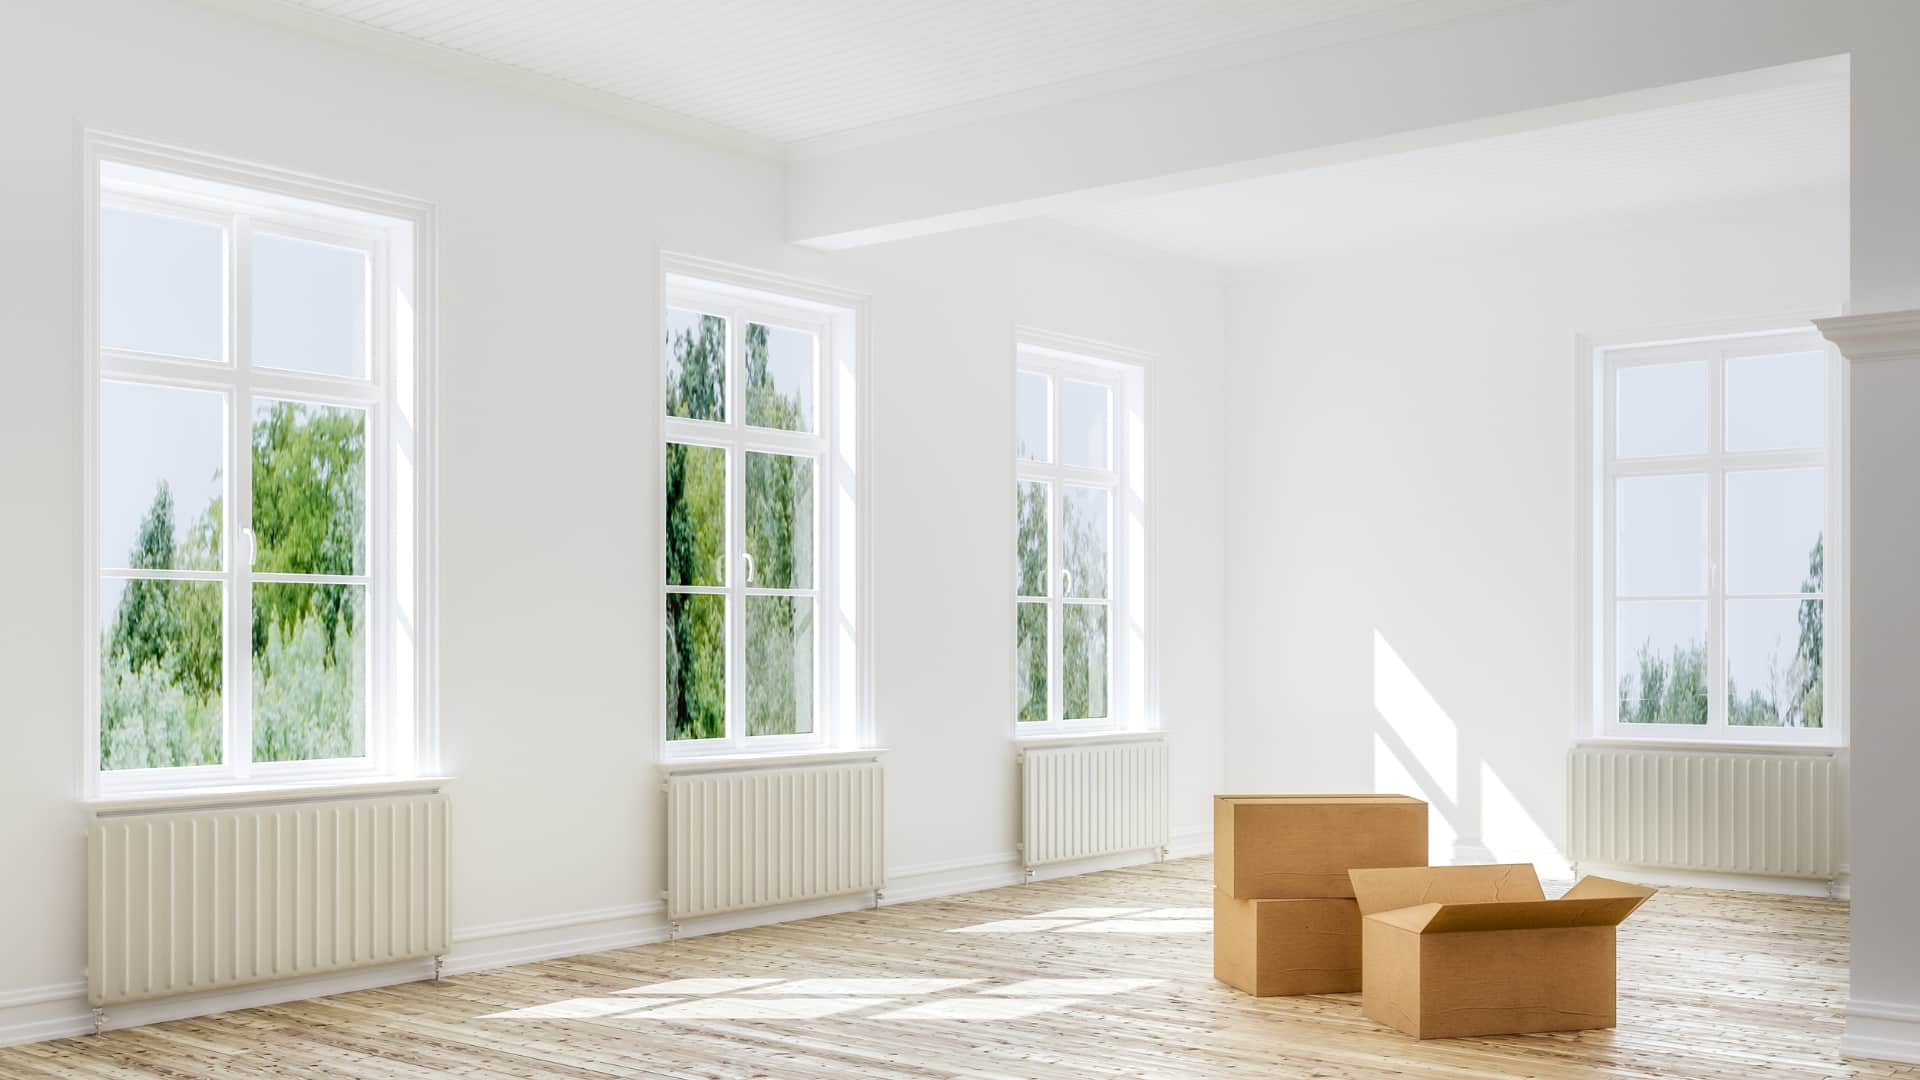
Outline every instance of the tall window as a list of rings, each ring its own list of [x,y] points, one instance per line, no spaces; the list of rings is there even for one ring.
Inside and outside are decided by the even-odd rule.
[[[1022,734],[1074,728],[1122,728],[1143,721],[1143,635],[1144,479],[1139,369],[1047,348],[1022,346],[1015,376],[1015,719]]]
[[[853,515],[851,416],[850,315],[820,306],[676,277],[670,277],[664,336],[665,735],[671,755],[799,749],[852,742],[852,661]]]
[[[430,447],[416,397],[421,388],[413,244],[425,208],[395,204],[408,218],[288,195],[264,172],[258,189],[225,181],[244,168],[97,138],[88,144],[98,191],[92,220],[90,362],[97,375],[90,405],[93,486],[89,653],[90,787],[101,793],[239,782],[270,782],[411,771],[421,762],[422,638],[431,628],[418,546],[428,539],[418,511]]]
[[[1597,707],[1602,735],[1818,743],[1838,741],[1835,686],[1825,675],[1834,668],[1839,624],[1834,615],[1839,505],[1833,481],[1837,366],[1819,336],[1809,330],[1602,349],[1598,354],[1595,522],[1602,557],[1595,561]]]

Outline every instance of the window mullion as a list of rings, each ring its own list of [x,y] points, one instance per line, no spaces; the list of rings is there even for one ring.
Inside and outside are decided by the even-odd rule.
[[[736,307],[726,312],[728,337],[723,391],[727,418],[728,536],[723,584],[727,587],[728,634],[726,729],[729,743],[739,750],[747,747],[746,696],[747,671],[745,576],[743,568],[746,549],[745,520],[745,458],[741,436],[744,429],[744,313]]]
[[[1062,659],[1064,619],[1062,608],[1063,589],[1061,579],[1064,568],[1062,542],[1060,533],[1062,486],[1050,479],[1047,483],[1048,552],[1047,599],[1047,637],[1048,697],[1047,716],[1050,722],[1058,722],[1064,718],[1064,692],[1061,684],[1064,670]]]
[[[246,216],[237,214],[232,232],[231,277],[229,288],[229,355],[236,378],[227,430],[230,501],[226,517],[227,555],[230,573],[226,692],[229,713],[227,759],[231,770],[243,780],[252,770],[253,716],[251,694],[252,559],[258,542],[252,531],[251,420],[253,406],[251,382],[251,223]]]
[[[1707,593],[1707,678],[1712,681],[1707,691],[1707,730],[1720,737],[1725,735],[1730,704],[1726,698],[1726,495],[1726,352],[1718,349],[1707,362],[1707,453],[1710,457],[1707,472]]]

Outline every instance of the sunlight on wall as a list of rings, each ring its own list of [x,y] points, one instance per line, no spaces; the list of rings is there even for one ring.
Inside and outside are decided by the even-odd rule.
[[[1374,768],[1373,791],[1380,793],[1402,794],[1427,799],[1431,806],[1428,825],[1430,857],[1437,865],[1452,862],[1452,855],[1458,836],[1450,821],[1450,805],[1438,802],[1413,776],[1402,763],[1399,755],[1380,733],[1373,735],[1373,758]]]
[[[1377,629],[1374,634],[1374,707],[1413,760],[1404,763],[1407,772],[1419,781],[1420,789],[1404,792],[1447,804],[1457,804],[1459,740],[1458,729],[1423,684]],[[1402,789],[1381,787],[1380,791],[1397,791]],[[1376,764],[1380,757],[1376,746]]]
[[[1543,877],[1561,877],[1569,875],[1569,868],[1558,852],[1558,847],[1489,764],[1482,762],[1480,767],[1481,841],[1498,862],[1533,862]]]

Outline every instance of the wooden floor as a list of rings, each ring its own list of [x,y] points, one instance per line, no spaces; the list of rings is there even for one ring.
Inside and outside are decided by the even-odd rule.
[[[1838,1059],[1847,962],[1847,906],[1842,902],[1687,890],[1664,891],[1620,930],[1620,1024],[1617,1030],[1417,1043],[1361,1017],[1358,996],[1252,1000],[1210,978],[1210,869],[1205,859],[1181,861],[520,967],[0,1051],[0,1077],[472,1077],[499,1078],[716,1077],[1456,1077],[1920,1077],[1920,1067]]]

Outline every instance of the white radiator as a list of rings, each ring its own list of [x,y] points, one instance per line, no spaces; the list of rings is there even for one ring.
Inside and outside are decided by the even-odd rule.
[[[1573,862],[1697,870],[1741,874],[1835,880],[1844,862],[1844,769],[1834,755],[1666,750],[1580,746],[1570,753],[1568,857]]]
[[[845,894],[880,891],[884,886],[884,773],[879,761],[850,764],[674,774],[667,781],[668,865],[666,899],[669,918],[674,921]]]
[[[448,951],[449,806],[444,792],[164,812],[100,812],[90,824],[88,842],[88,998],[93,1007],[439,955]]]
[[[1124,741],[1028,748],[1020,752],[1023,800],[1023,861],[1028,869],[1041,865],[1120,852],[1147,850],[1164,855],[1169,842],[1167,748],[1163,738],[1156,735]]]

